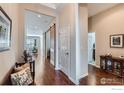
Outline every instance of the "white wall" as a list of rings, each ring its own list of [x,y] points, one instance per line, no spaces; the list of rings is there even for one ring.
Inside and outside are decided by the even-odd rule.
[[[61,28],[65,26],[70,25],[71,29],[70,33],[71,35],[71,42],[70,49],[71,55],[70,53],[71,58],[70,67],[70,75],[67,76],[72,80],[72,83],[73,81],[76,85],[77,84],[79,83],[79,79],[86,76],[87,74],[88,76],[88,15],[87,6],[85,5],[80,5],[79,7],[79,4],[67,4],[67,6],[66,4],[60,13],[59,18],[59,28]],[[67,12],[68,10],[69,12],[69,13]],[[60,37],[59,39],[61,39]],[[60,62],[59,64],[61,64]]]
[[[5,79],[7,74],[14,65],[18,58],[18,4],[0,4],[0,5],[3,9],[8,15],[11,19],[12,21],[12,25],[11,40],[11,46],[10,50],[2,52],[0,52],[0,84],[2,84],[4,79]]]
[[[109,46],[110,43],[109,36],[115,34],[124,34],[124,4],[120,4],[112,8],[98,14],[90,18],[89,19],[89,31],[97,33],[96,34],[96,65],[99,66],[100,64],[100,55],[104,55],[108,53],[112,53],[113,56],[117,56],[124,55],[124,48],[110,48],[110,44]]]
[[[44,34],[40,35],[40,46],[39,53],[41,57],[42,62],[44,62],[44,44],[43,35]]]
[[[41,44],[43,44],[43,62],[45,62],[45,59],[46,55],[45,57],[46,53],[46,51],[45,48],[46,47],[45,43],[46,45],[45,40],[46,36],[45,38],[45,33],[43,33],[42,38],[43,40]]]
[[[76,59],[77,59],[76,62],[77,63],[76,68],[76,74],[77,80],[78,80],[88,75],[88,14],[87,5],[83,4],[81,4],[78,6],[79,10],[78,8],[79,14],[78,12],[79,16],[79,20],[78,18],[79,22],[77,23],[79,23],[78,27],[80,28],[76,31],[77,36],[76,39],[77,39],[76,44],[77,48],[76,49],[77,54],[75,55],[77,56]]]
[[[74,83],[76,79],[76,38],[75,23],[75,6],[76,8],[75,4],[66,4],[59,14],[58,16],[59,20],[59,32],[61,27],[61,29],[64,28],[66,27],[64,26],[70,25],[71,33],[70,31],[71,35],[71,46],[70,48],[71,52],[70,50],[71,54],[70,53],[71,58],[70,71],[70,75],[68,76]],[[61,64],[60,61],[59,64]],[[60,37],[59,40],[61,39]],[[60,50],[59,53],[60,55]],[[60,56],[59,54],[58,56]],[[59,58],[60,60],[60,57]]]

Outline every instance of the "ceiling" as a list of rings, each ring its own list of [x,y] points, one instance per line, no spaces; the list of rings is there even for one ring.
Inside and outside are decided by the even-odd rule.
[[[116,3],[89,3],[88,6],[88,16],[90,17],[95,15],[101,12],[113,7],[114,6],[118,4]]]
[[[88,16],[90,17],[95,15],[110,8],[118,4],[116,3],[88,3]],[[56,10],[59,11],[61,7],[62,8],[65,4],[66,3],[40,3],[40,4],[48,7]]]
[[[36,36],[41,34],[46,31],[47,31],[48,27],[48,26],[54,18],[54,17],[49,16],[37,13],[30,11],[26,11],[25,13],[25,17],[27,34],[30,35],[34,35]],[[118,4],[114,3],[88,3],[88,16],[90,17],[95,15],[112,7]],[[52,9],[56,10],[56,12],[60,11],[65,4],[63,2],[62,4],[58,3],[40,3],[40,4],[48,7]]]
[[[60,5],[60,3],[40,3],[40,4],[48,7],[53,9],[57,9]]]
[[[28,35],[38,36],[39,35],[48,30],[49,26],[51,22],[54,18],[54,17],[49,16],[41,14],[35,12],[29,11],[26,10],[25,15],[25,23],[27,34]]]
[[[40,3],[40,5],[42,5],[55,10],[58,14],[61,10],[67,3]]]

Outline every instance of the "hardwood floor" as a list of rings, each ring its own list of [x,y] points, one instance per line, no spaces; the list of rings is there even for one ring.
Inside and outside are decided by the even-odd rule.
[[[88,69],[89,69],[88,73],[89,72],[88,76],[86,76],[86,77],[81,79],[80,81],[80,85],[124,85],[124,78],[121,78],[119,77],[106,72],[102,71],[99,69],[91,65],[90,64]]]
[[[64,73],[58,70],[56,71],[53,66],[53,65],[50,64],[48,59],[47,61],[46,59],[46,62],[43,62],[41,59],[40,61],[36,61],[36,69],[35,73],[36,71],[35,77],[36,85],[74,85],[68,78]],[[89,68],[88,74],[89,72],[88,76],[85,77],[80,80],[80,85],[124,85],[124,78],[121,78],[119,77],[106,72],[102,71],[99,69],[91,65],[89,65],[88,70]]]
[[[40,64],[37,63],[36,70],[36,75],[35,82],[36,80],[36,85],[73,85],[73,84],[67,77],[64,73],[58,70],[56,71],[53,66],[53,65],[50,64],[48,59],[47,61],[46,59],[46,62],[39,62]]]

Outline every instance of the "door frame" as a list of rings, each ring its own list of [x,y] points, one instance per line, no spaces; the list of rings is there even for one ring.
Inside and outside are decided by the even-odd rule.
[[[47,32],[51,31],[51,27],[54,26],[54,67],[56,67],[56,24],[55,23],[51,26],[50,27],[44,34],[45,34],[45,60],[47,58],[46,53],[46,48],[47,50],[46,45],[47,44],[46,41],[47,43],[46,36]],[[50,40],[50,42],[51,42],[51,41]]]
[[[89,42],[89,34],[90,34],[94,33],[95,35],[95,47],[96,47],[96,33],[94,32],[88,32],[88,44]],[[94,66],[96,66],[96,65],[95,61],[94,63],[89,63],[89,54],[88,56],[88,64],[90,64]],[[89,43],[88,45],[88,55],[89,53]],[[95,56],[96,58],[96,54],[95,52]],[[93,62],[93,57],[92,60]],[[92,54],[92,56],[93,56],[93,55]],[[95,60],[96,62],[96,59]],[[96,48],[95,48],[95,49],[96,49]]]

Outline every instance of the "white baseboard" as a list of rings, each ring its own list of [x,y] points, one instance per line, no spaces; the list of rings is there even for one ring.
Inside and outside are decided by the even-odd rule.
[[[87,63],[93,66],[97,65],[94,63],[93,63]]]
[[[70,76],[68,74],[60,64],[60,69],[66,76]]]
[[[69,77],[69,78],[74,84],[79,85],[79,80],[74,80],[73,78]]]
[[[100,68],[100,66],[99,65],[88,63],[91,65],[97,67],[95,68]]]
[[[79,80],[77,80],[77,81],[72,78],[69,76],[68,75],[63,69],[63,68],[60,64],[59,66],[59,70],[60,70],[65,74],[66,74],[70,81],[71,80],[74,84],[79,85]]]
[[[55,67],[55,70],[61,70],[60,67]]]
[[[100,66],[99,65],[95,65],[96,68],[100,68]]]
[[[79,77],[79,80],[89,75],[87,74],[89,73],[86,73],[82,75]]]
[[[50,60],[50,62],[54,67],[54,61],[52,60]]]
[[[79,82],[80,80],[81,79],[85,77],[88,76],[88,73],[86,73],[84,74],[79,77]]]

